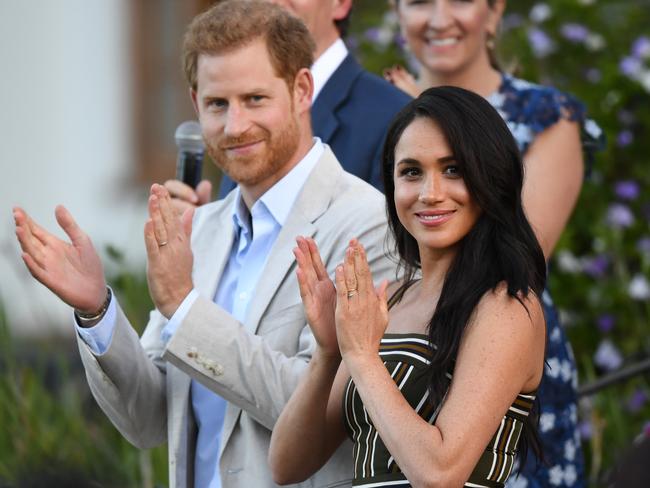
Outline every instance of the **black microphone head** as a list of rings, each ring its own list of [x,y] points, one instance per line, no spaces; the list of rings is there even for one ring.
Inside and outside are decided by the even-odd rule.
[[[204,143],[201,128],[199,123],[193,120],[181,123],[176,130],[175,135],[175,140],[179,150],[176,167],[176,175],[177,179],[185,183],[193,188],[196,188],[201,178],[203,155],[204,157]]]
[[[185,151],[195,153],[202,153],[204,150],[204,145],[201,128],[200,124],[197,121],[192,120],[181,123],[175,131],[175,140],[179,151],[183,152]]]

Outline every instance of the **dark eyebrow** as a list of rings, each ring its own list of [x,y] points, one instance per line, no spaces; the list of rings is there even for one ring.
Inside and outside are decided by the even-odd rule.
[[[397,162],[395,166],[399,166],[405,164],[411,165],[415,164],[416,165],[420,165],[420,163],[417,159],[409,158],[404,158]]]
[[[408,158],[408,157],[402,159],[395,164],[395,166],[398,166],[404,164],[414,165],[419,165],[421,164],[419,160],[412,158]],[[456,162],[456,158],[452,155],[448,155],[450,156],[445,156],[437,159],[437,162],[442,163],[452,162]]]

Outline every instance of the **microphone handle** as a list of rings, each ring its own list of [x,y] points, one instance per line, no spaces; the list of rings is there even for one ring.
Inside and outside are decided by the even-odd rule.
[[[200,181],[202,174],[203,153],[201,152],[180,151],[178,154],[176,178],[179,180],[195,189]]]

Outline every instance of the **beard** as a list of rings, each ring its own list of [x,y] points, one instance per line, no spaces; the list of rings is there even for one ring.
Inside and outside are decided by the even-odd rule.
[[[300,139],[300,132],[299,123],[294,113],[287,118],[286,124],[274,132],[264,128],[258,127],[238,137],[221,136],[213,139],[205,139],[206,150],[217,166],[235,182],[245,186],[254,186],[282,172],[297,150]],[[241,155],[233,154],[225,148],[249,144],[261,141],[263,147],[248,155]]]

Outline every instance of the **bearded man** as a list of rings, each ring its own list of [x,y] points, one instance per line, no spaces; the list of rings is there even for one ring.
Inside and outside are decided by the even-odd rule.
[[[329,146],[345,170],[368,182],[383,191],[381,155],[385,135],[392,119],[410,100],[409,96],[381,78],[365,70],[349,51],[344,42],[351,16],[354,0],[266,0],[281,6],[304,22],[315,42],[314,61],[311,67],[314,83],[311,117],[313,133]],[[195,189],[177,180],[169,180],[164,184],[174,197],[174,204],[180,212],[189,207],[207,203],[211,200],[212,186],[209,180],[202,180]],[[221,179],[218,196],[223,199],[236,186],[236,182],[225,173]]]

